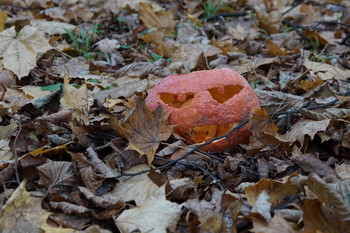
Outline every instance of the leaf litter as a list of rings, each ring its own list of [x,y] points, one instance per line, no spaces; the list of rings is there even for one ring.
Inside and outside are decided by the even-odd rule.
[[[207,0],[167,1],[134,0],[130,1],[70,1],[33,0],[29,1],[1,1],[0,23],[0,201],[1,231],[60,232],[309,232],[348,232],[350,227],[349,195],[350,169],[350,81],[349,42],[350,14],[348,1],[240,1],[211,1]],[[263,109],[247,121],[252,134],[248,145],[242,145],[225,152],[202,152],[199,145],[191,145],[172,131],[174,127],[168,124],[168,114],[160,108],[153,112],[143,103],[148,91],[167,75],[223,67],[231,68],[242,74],[254,89]]]

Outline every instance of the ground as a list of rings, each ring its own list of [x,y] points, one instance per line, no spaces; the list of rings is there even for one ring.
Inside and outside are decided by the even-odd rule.
[[[255,0],[187,0],[181,1],[159,0],[61,0],[0,0],[0,202],[1,232],[230,232],[350,232],[350,59],[350,6],[348,1],[334,0],[323,1]],[[206,70],[218,70],[223,68],[236,71],[240,81],[225,84],[232,76],[215,75],[209,78],[195,78],[191,73],[189,81],[171,82],[167,76]],[[219,140],[232,142],[233,136],[242,138],[224,148],[212,145]],[[156,101],[150,101],[151,90],[156,91]],[[232,123],[227,115],[236,118]],[[249,88],[249,95],[241,96]]]

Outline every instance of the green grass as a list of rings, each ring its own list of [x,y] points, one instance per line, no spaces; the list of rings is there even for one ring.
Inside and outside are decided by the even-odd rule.
[[[93,35],[104,32],[102,31],[97,28],[101,25],[97,24],[90,29],[81,31],[80,34],[75,34],[71,31],[65,28],[64,29],[67,34],[72,41],[74,49],[85,58],[90,60],[94,59],[97,55],[102,54],[105,56],[106,60],[110,63],[110,59],[108,54],[107,53],[99,52],[93,52],[95,53],[90,52],[92,44]]]
[[[206,0],[202,2],[202,6],[204,10],[205,14],[204,17],[206,18],[215,15],[217,12],[223,5],[221,2],[221,0],[218,1],[214,0]]]

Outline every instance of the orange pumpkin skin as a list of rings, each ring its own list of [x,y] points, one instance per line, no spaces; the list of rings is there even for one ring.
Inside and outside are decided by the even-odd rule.
[[[170,113],[169,119],[169,123],[175,126],[175,132],[194,143],[201,143],[226,133],[234,126],[250,116],[258,109],[260,109],[259,100],[247,81],[238,73],[228,68],[222,68],[220,69],[199,71],[186,74],[175,75],[171,75],[161,80],[149,93],[146,99],[146,103],[153,111],[160,105]],[[240,144],[245,144],[249,142],[250,133],[246,127],[231,134],[229,138],[219,140],[200,148],[207,151],[221,151],[229,149]]]

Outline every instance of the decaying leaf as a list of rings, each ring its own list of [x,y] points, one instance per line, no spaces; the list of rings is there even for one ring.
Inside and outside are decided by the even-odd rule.
[[[114,198],[125,202],[134,200],[138,206],[143,206],[147,201],[149,199],[159,196],[163,193],[163,188],[158,187],[147,175],[146,173],[131,177],[125,177],[121,179],[120,183],[118,183],[110,193],[106,195],[107,197],[111,195]],[[134,173],[150,169],[145,165],[137,165],[125,171],[127,173]],[[129,195],[125,195],[126,192]]]
[[[41,52],[45,52],[51,48],[47,40],[42,33],[35,28],[34,27],[26,26],[17,34],[14,26],[0,33],[0,53],[3,58],[0,64],[1,65],[10,70],[17,75],[19,79],[20,79],[28,74],[32,68],[36,67],[36,56]]]
[[[298,190],[296,186],[292,183],[289,181],[285,182],[285,183],[272,180],[268,180],[264,179],[256,183],[255,185],[249,186],[245,188],[245,192],[247,196],[248,201],[253,205],[254,205],[258,198],[261,192],[265,191],[270,197],[270,201],[273,207],[277,205],[282,204],[285,200],[285,196],[290,196],[296,194]]]
[[[311,141],[318,132],[322,132],[326,130],[330,123],[330,119],[323,120],[319,121],[308,120],[306,119],[302,119],[293,125],[292,129],[284,135],[281,137],[285,140],[289,142],[292,144],[295,142],[299,142],[302,147],[304,145],[305,137],[306,135],[310,136]]]
[[[140,9],[140,18],[144,23],[147,28],[156,28],[159,30],[164,32],[164,36],[171,36],[174,27],[176,23],[173,19],[173,16],[171,12],[167,12],[162,8],[154,4],[141,2],[139,5]]]
[[[46,187],[59,188],[62,186],[71,186],[77,183],[77,176],[74,172],[74,167],[72,162],[64,162],[58,161],[56,162],[50,162],[40,166],[38,169],[40,176],[39,184],[44,186]]]
[[[169,114],[160,107],[153,112],[145,105],[143,100],[139,97],[135,97],[136,106],[131,112],[121,123],[115,122],[112,124],[115,130],[129,141],[129,145],[127,149],[134,150],[138,151],[141,155],[147,155],[149,165],[153,161],[156,151],[161,141],[169,138],[173,131],[173,127],[168,124],[168,118]]]
[[[321,178],[314,174],[307,176],[299,175],[291,179],[292,182],[299,186],[308,186],[312,192],[313,196],[312,199],[305,199],[302,203],[302,208],[304,213],[305,229],[311,231],[317,231],[337,233],[346,232],[350,226],[350,202],[348,198],[349,194],[350,186],[348,181],[342,181],[334,183],[327,183]],[[315,196],[317,200],[313,199]]]
[[[117,225],[122,232],[131,232],[135,230],[139,230],[142,232],[149,232],[161,233],[166,232],[166,230],[174,231],[178,220],[180,216],[182,206],[172,202],[165,200],[165,191],[164,186],[160,187],[157,186],[158,189],[162,189],[164,191],[157,193],[157,194],[146,199],[144,203],[133,208],[128,210],[125,210],[115,221]]]
[[[4,206],[0,209],[0,217],[2,221],[0,223],[0,228],[2,232],[29,232],[38,233],[43,231],[42,227],[48,227],[46,220],[50,213],[42,209],[41,205],[42,199],[38,198],[31,197],[29,192],[25,191],[25,186],[26,182],[22,182]]]
[[[2,11],[0,11],[0,31],[1,33],[4,29],[4,25],[8,17],[6,12]]]
[[[347,80],[350,76],[350,70],[345,69],[338,67],[333,66],[329,64],[316,62],[311,61],[307,59],[306,58],[303,64],[309,71],[310,73],[313,77],[319,77],[323,80],[327,80],[335,78],[343,80]]]

